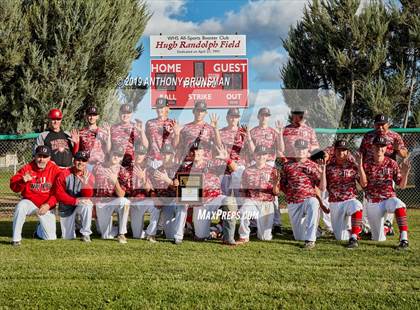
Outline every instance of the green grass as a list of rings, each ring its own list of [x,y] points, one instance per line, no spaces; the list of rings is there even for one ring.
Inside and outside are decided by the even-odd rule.
[[[382,243],[363,240],[358,249],[348,250],[340,243],[329,237],[319,239],[316,249],[308,252],[300,248],[301,243],[293,240],[289,231],[287,235],[269,242],[252,241],[248,244],[234,248],[224,247],[216,242],[200,243],[185,241],[180,247],[165,241],[154,244],[140,240],[131,240],[124,246],[115,241],[94,239],[90,245],[77,241],[39,241],[30,238],[35,222],[25,224],[23,244],[20,248],[10,247],[11,219],[0,221],[0,308],[157,308],[277,308],[294,309],[298,308],[323,309],[418,309],[420,301],[420,210],[409,210],[410,240],[410,250],[403,252],[394,251],[397,240],[396,236]],[[287,225],[286,214],[283,218]]]

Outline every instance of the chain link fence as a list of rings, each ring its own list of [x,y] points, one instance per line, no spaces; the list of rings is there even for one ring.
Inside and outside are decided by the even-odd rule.
[[[11,177],[25,164],[32,160],[32,151],[35,140],[38,134],[17,135],[6,135],[0,136],[0,215],[12,216],[14,207],[21,197],[15,193],[10,190],[9,181]],[[411,208],[420,208],[420,128],[411,128],[409,129],[392,129],[401,134],[410,153],[410,158],[412,165],[411,171],[409,176],[407,188],[403,190],[397,189],[397,195]],[[350,142],[352,152],[356,151],[360,145],[363,135],[370,129],[316,129],[317,135],[321,148],[325,148],[332,145],[335,139],[345,139]]]

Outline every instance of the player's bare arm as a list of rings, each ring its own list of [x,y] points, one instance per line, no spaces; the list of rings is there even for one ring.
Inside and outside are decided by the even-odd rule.
[[[368,183],[367,178],[363,165],[363,157],[362,153],[358,152],[357,151],[354,155],[355,160],[356,162],[356,166],[358,170],[359,178],[358,182],[362,188],[364,188],[366,187]]]
[[[210,114],[210,125],[213,127],[215,135],[215,142],[218,147],[222,146],[222,143],[220,133],[218,128],[218,124],[219,118],[215,113],[211,113],[213,114]]]
[[[405,189],[407,184],[408,176],[411,167],[411,163],[408,158],[405,158],[401,164],[401,180],[399,184],[399,185],[401,189]]]

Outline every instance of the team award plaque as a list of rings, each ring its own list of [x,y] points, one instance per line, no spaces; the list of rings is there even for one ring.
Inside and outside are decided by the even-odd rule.
[[[178,201],[182,203],[201,203],[202,200],[203,176],[202,174],[198,174],[178,173],[177,177],[179,184],[177,189],[177,193]]]

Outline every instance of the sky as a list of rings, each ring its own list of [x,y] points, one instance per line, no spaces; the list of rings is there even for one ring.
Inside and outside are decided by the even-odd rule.
[[[278,114],[277,118],[285,122],[289,111],[282,99],[281,88],[280,68],[287,62],[288,56],[283,48],[281,39],[285,39],[290,26],[295,24],[302,16],[306,0],[255,0],[251,1],[239,0],[216,0],[212,1],[202,0],[181,0],[177,1],[163,0],[148,0],[147,3],[153,15],[147,26],[140,42],[144,47],[144,53],[139,60],[133,62],[130,76],[145,78],[150,76],[150,54],[149,35],[161,35],[180,34],[190,35],[197,34],[239,34],[247,36],[247,55],[249,66],[248,80],[249,88],[249,107],[240,120],[255,125],[257,111],[260,106],[270,106],[273,115]],[[155,117],[155,113],[150,107],[150,98],[148,92],[138,106],[135,117],[145,120]],[[176,111],[172,110],[169,117],[179,119],[181,123],[186,123],[192,120],[191,110]],[[208,112],[220,115],[220,126],[225,125],[225,118],[226,110],[212,110]]]

